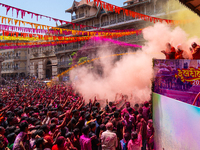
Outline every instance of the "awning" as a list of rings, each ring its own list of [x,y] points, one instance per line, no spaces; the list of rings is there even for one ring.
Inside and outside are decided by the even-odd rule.
[[[200,16],[200,0],[179,0],[180,2],[189,8]]]

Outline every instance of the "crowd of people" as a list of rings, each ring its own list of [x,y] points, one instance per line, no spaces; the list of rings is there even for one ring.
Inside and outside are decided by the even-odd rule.
[[[166,46],[166,50],[160,51],[165,54],[167,60],[168,59],[184,59],[183,54],[184,51],[181,45],[179,44],[176,49],[169,43],[167,43]],[[194,42],[191,45],[190,50],[192,54],[192,59],[200,59],[200,46],[196,44],[198,43]]]
[[[62,83],[49,87],[44,83],[38,80],[26,79],[16,81],[11,81],[1,87],[0,94],[0,149],[21,150],[102,150],[153,150],[154,146],[154,132],[151,109],[151,101],[140,104],[133,104],[131,99],[122,94],[117,94],[115,100],[105,100],[105,107],[102,106],[96,98],[88,100],[84,100],[83,97],[74,91],[71,85],[66,85]]]

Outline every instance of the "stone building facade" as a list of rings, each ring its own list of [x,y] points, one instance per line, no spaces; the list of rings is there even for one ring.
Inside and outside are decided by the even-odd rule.
[[[0,50],[0,54],[4,60],[1,65],[1,77],[7,78],[24,77],[29,75],[29,63],[28,65],[29,60],[28,53],[27,54],[27,49],[7,49],[5,50]]]
[[[33,48],[24,50],[20,50],[23,57],[18,58],[19,54],[17,56],[17,50],[8,50],[11,52],[0,50],[0,52],[5,56],[5,60],[2,64],[2,74],[7,76],[8,75],[15,75],[23,73],[38,77],[40,79],[51,78],[61,73],[69,68],[70,59],[72,53],[80,49],[85,43],[84,41],[80,42],[63,45],[59,45],[54,47],[47,47]],[[64,12],[71,13],[71,22],[84,25],[103,28],[108,29],[140,29],[153,24],[136,18],[128,17],[121,11],[119,15],[114,12],[111,12],[107,10],[100,7],[94,6],[93,0],[87,4],[87,0],[82,0],[78,2],[74,0],[74,1],[71,7]],[[161,18],[165,18],[169,15],[172,15],[178,11],[177,9],[170,5],[166,5],[168,0],[128,0],[123,3],[123,8],[131,10],[140,13],[152,16]],[[116,40],[123,41],[134,44],[142,45],[144,42],[143,35],[131,35],[129,36],[121,37]],[[78,26],[73,27],[73,25],[67,24],[59,26],[59,28],[73,29],[78,30],[91,31],[96,30],[90,27],[81,28]],[[8,64],[13,67],[8,70]],[[6,56],[12,56],[14,57],[7,59]],[[26,60],[22,59],[27,56]],[[19,69],[16,70],[15,68],[21,68],[21,70]],[[20,64],[15,63],[20,61]]]
[[[140,29],[150,25],[153,23],[146,22],[140,19],[134,18],[129,16],[127,17],[121,10],[120,14],[116,14],[115,12],[111,12],[103,8],[95,6],[93,1],[87,3],[87,0],[81,0],[80,2],[74,1],[71,7],[64,12],[71,13],[71,22],[80,24],[88,26],[98,27],[106,29]],[[124,4],[123,8],[131,10],[139,13],[161,18],[165,18],[169,15],[172,15],[178,11],[177,9],[172,6],[167,5],[168,0],[128,0],[123,3]],[[66,70],[70,67],[69,65],[70,54],[80,49],[85,43],[84,41],[82,42],[72,43],[70,44],[58,46],[55,47],[55,54],[57,58],[58,62],[58,74]],[[134,44],[143,45],[144,41],[142,34],[138,35],[134,35],[126,36],[118,38],[118,40]],[[77,30],[92,31],[96,30],[90,27],[80,28],[79,26],[75,26],[76,31]],[[60,28],[74,29],[73,25],[69,24],[67,25],[61,25]]]
[[[40,79],[44,79],[46,78],[51,79],[52,77],[57,75],[57,57],[55,55],[54,51],[54,47],[41,47],[39,48],[33,48],[29,49],[30,53],[30,75],[33,76],[34,76]]]

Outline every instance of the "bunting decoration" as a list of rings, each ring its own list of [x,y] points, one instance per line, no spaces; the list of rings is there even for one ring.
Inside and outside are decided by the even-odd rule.
[[[189,22],[192,20],[171,20],[158,18],[146,15],[132,11],[121,7],[116,6],[100,0],[94,0],[94,6],[95,4],[98,8],[99,4],[101,7],[110,11],[113,12],[120,14],[121,11],[123,11],[123,14],[127,16],[134,17],[132,18],[140,19],[145,21],[154,22],[152,23],[161,22],[165,22],[169,24],[173,24],[175,25],[180,24],[184,24]]]
[[[108,10],[109,11],[114,12],[120,14],[121,10],[127,16],[133,17],[134,18],[141,19],[145,21],[149,21],[154,23],[159,22],[166,22],[169,24],[176,24],[185,23],[189,21],[178,20],[174,20],[162,19],[154,17],[153,17],[139,13],[133,11],[120,7],[116,6],[100,0],[94,0],[94,5],[98,7],[100,6],[100,7]],[[8,11],[12,9],[13,10],[11,11],[16,10],[17,14],[17,18],[18,17],[20,13],[18,12],[21,12],[21,18],[23,19],[26,14],[32,15],[31,16],[32,19],[34,15],[37,19],[38,22],[38,18],[40,18],[44,17],[49,19],[50,20],[54,20],[56,23],[59,22],[62,24],[69,24],[73,25],[73,29],[75,26],[79,26],[81,31],[81,28],[89,27],[94,29],[103,30],[111,30],[109,29],[105,29],[97,27],[83,25],[70,22],[63,20],[58,19],[44,15],[43,15],[36,13],[28,11],[18,8],[1,3],[0,2],[0,6],[6,8],[6,13],[7,15]],[[116,31],[114,30],[110,29],[112,30],[110,31]],[[89,3],[89,0],[88,1]]]
[[[50,21],[53,20],[57,23],[58,22],[60,22],[62,26],[62,24],[68,24],[66,25],[71,24],[73,27],[74,29],[76,25],[77,26],[81,29],[80,30],[83,28],[86,28],[87,27],[99,30],[110,31],[117,31],[119,30],[110,29],[106,29],[98,27],[89,26],[80,24],[74,23],[67,21],[58,19],[44,15],[40,14],[25,10],[11,6],[1,3],[0,2],[0,6],[1,6],[5,8],[6,8],[6,15],[8,14],[9,10],[13,9],[12,10],[12,17],[13,15],[13,10],[16,10],[17,14],[16,18],[17,16],[17,19],[20,14],[19,12],[21,12],[21,18],[23,19],[26,14],[31,15],[31,17],[32,19],[34,15],[35,16],[38,22],[38,18],[43,18],[41,17],[48,18]]]
[[[21,33],[15,32],[3,31],[2,36],[0,36],[0,40],[17,40],[34,41],[42,40],[47,41],[68,41],[77,39],[77,41],[78,43],[80,38],[81,40],[82,42],[85,38],[87,41],[88,37],[92,37],[93,36],[88,36],[74,37],[58,36],[56,36],[41,35],[35,34]],[[113,34],[109,34],[103,36],[105,37],[110,37],[115,38],[125,36],[136,34],[140,34],[142,30],[140,28],[140,30],[129,32],[128,32],[121,34],[121,33],[117,35]],[[0,43],[0,46],[5,45],[4,43]],[[28,43],[31,44],[31,42]]]
[[[114,35],[127,34],[129,32],[136,32],[133,30],[134,31],[129,30],[131,31],[114,32],[98,31],[100,32],[96,31],[97,32],[93,31],[80,31],[76,30],[66,29],[55,27],[39,24],[37,24],[29,22],[13,19],[1,16],[0,17],[1,19],[2,17],[2,21],[3,19],[6,24],[8,20],[11,19],[11,24],[15,23],[15,25],[19,24],[20,27],[20,24],[26,25],[30,25],[34,28],[35,28],[36,31],[41,31],[39,32],[43,31],[40,29],[47,29],[47,31],[51,31],[51,30],[59,32],[61,34],[63,34],[64,31],[66,33],[69,32],[73,35],[83,35],[88,36],[103,35],[101,36],[110,35]],[[13,27],[10,29],[20,29],[17,27]],[[8,27],[7,25],[6,29]],[[2,22],[3,24],[3,21]]]
[[[40,29],[36,28],[38,29],[23,27],[14,26],[8,25],[0,24],[0,30],[11,31],[13,31],[26,32],[40,34],[38,33],[45,34],[56,35],[61,34],[59,31],[59,30],[53,29],[55,30],[49,30],[49,31],[45,29]],[[87,34],[87,31],[83,31],[83,34],[81,31],[66,29],[65,28],[63,32],[63,28],[62,30],[61,28],[63,36],[64,35],[69,35],[73,33],[71,32],[79,32],[79,35],[83,35]],[[124,32],[135,31],[135,29],[128,29],[124,30],[118,30],[117,32]],[[92,32],[97,32],[97,33],[101,32],[105,32],[103,31],[94,31]],[[107,31],[110,32],[115,32],[117,31]],[[7,18],[9,22],[10,19],[11,18]],[[43,25],[42,25],[43,27],[45,26]],[[24,21],[23,23],[25,23]]]

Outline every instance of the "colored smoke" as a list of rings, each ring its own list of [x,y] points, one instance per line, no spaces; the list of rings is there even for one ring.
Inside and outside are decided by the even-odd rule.
[[[73,83],[76,90],[81,93],[86,100],[93,99],[95,95],[97,98],[102,100],[100,104],[105,104],[105,99],[109,98],[109,101],[114,101],[116,93],[121,93],[128,96],[130,98],[133,94],[133,98],[130,100],[132,104],[143,102],[151,99],[151,85],[153,76],[152,59],[154,58],[161,59],[165,59],[165,55],[161,53],[161,50],[165,50],[165,46],[167,42],[170,42],[175,48],[178,44],[182,44],[183,49],[185,50],[184,55],[185,58],[191,58],[191,54],[189,50],[190,45],[192,40],[188,39],[188,35],[179,27],[173,29],[167,24],[156,23],[154,26],[149,26],[143,30],[143,36],[146,41],[143,47],[139,50],[133,55],[123,55],[119,61],[115,62],[116,57],[110,57],[98,60],[93,63],[94,67],[91,71],[91,66],[87,65],[81,66],[70,71],[70,78]],[[100,40],[95,42],[99,45],[97,49],[96,48],[97,54],[92,58],[106,56],[113,54],[116,49],[120,46],[120,48],[125,50],[130,51],[131,48],[116,44]],[[102,68],[103,76],[98,75],[95,70],[99,67]]]
[[[174,10],[180,10],[175,12],[177,13],[169,14],[168,15],[168,19],[175,20],[187,20],[187,22],[179,26],[190,36],[188,37],[196,37],[200,38],[200,30],[199,26],[200,22],[200,18],[197,14],[192,11],[187,7],[181,3],[180,4],[179,0],[169,0],[167,4],[165,4],[169,6],[167,7],[170,8]]]

